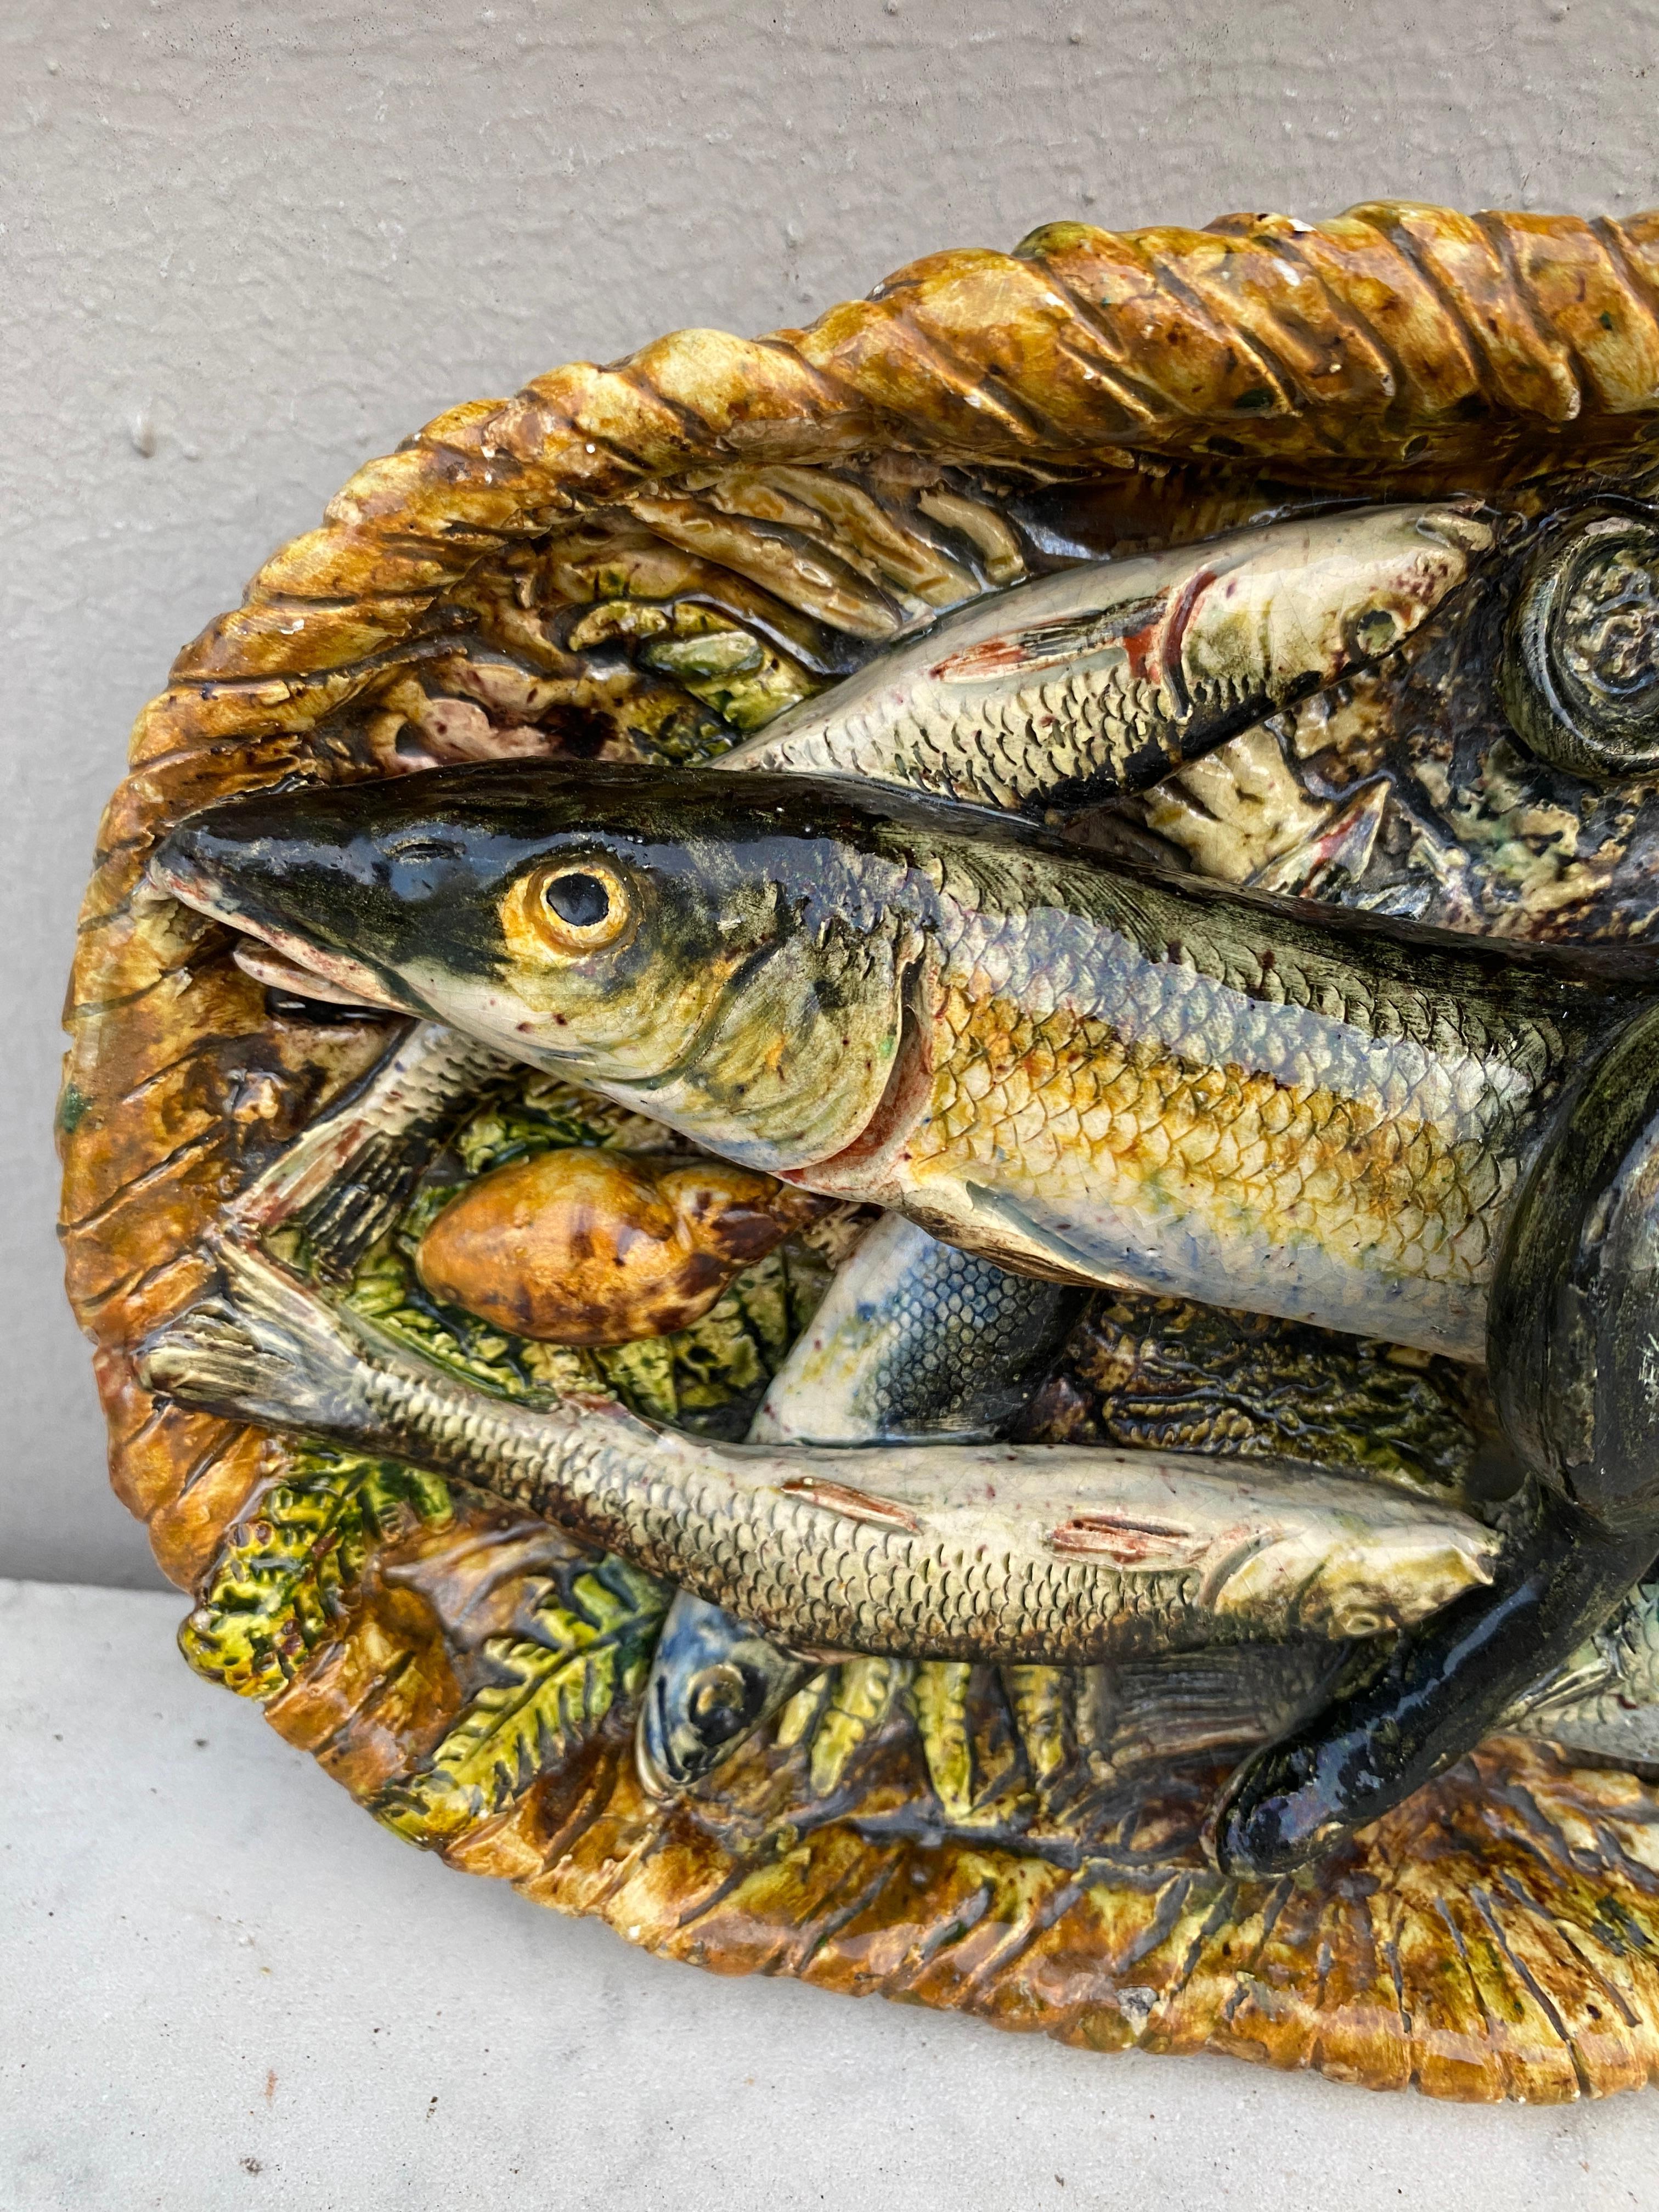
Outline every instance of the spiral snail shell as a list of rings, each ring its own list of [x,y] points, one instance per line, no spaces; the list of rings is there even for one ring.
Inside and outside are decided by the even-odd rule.
[[[1659,517],[1648,509],[1620,506],[1581,514],[1547,531],[1525,566],[1511,615],[1498,683],[1504,708],[1515,730],[1534,753],[1555,766],[1593,781],[1659,772]]]

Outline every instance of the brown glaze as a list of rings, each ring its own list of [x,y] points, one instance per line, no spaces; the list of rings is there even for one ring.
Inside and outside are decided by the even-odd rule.
[[[738,1273],[834,1203],[714,1158],[684,1161],[572,1146],[512,1163],[481,1177],[439,1215],[417,1249],[416,1270],[427,1291],[519,1335],[568,1346],[603,1347],[674,1333],[700,1319]]]
[[[179,659],[131,733],[131,771],[106,810],[77,946],[60,1123],[67,1275],[109,1419],[112,1477],[175,1582],[190,1587],[290,1474],[289,1445],[155,1400],[137,1382],[133,1347],[211,1284],[202,1247],[229,1202],[386,1048],[396,1024],[276,1016],[220,933],[146,889],[147,858],[184,814],[246,790],[402,772],[440,758],[536,754],[675,760],[703,757],[859,660],[946,561],[1005,585],[1066,544],[1104,553],[1192,541],[1309,501],[1480,493],[1526,508],[1650,465],[1659,412],[1659,212],[1607,220],[1373,204],[1315,227],[1261,214],[1121,236],[1069,222],[1036,231],[1013,253],[936,253],[803,330],[751,341],[690,330],[614,365],[556,368],[514,398],[462,404],[364,470]],[[1305,1883],[1226,1887],[1194,1844],[1202,1792],[1181,1781],[1138,1792],[1117,1853],[1072,1867],[1003,1838],[886,1836],[882,1820],[926,1789],[911,1765],[878,1766],[856,1794],[817,1805],[794,1759],[761,1750],[731,1777],[725,1821],[641,1796],[621,1703],[598,1738],[510,1772],[506,1799],[438,1848],[564,1911],[599,1914],[631,1939],[724,1972],[791,1972],[854,1993],[875,1990],[1103,2047],[1207,2048],[1455,2098],[1571,2099],[1659,2078],[1659,1797],[1629,1775],[1565,1771],[1552,1753],[1504,1744],[1459,1765]],[[384,1534],[368,1541],[359,1598],[283,1660],[269,1717],[363,1798],[420,1769],[477,1685],[499,1679],[459,1601],[428,1612],[419,1593],[500,1571],[472,1501],[416,1562]],[[759,672],[665,674],[660,644],[696,643],[714,620],[758,642]],[[487,1635],[511,1645],[522,1607],[491,1583]],[[532,1522],[539,1589],[569,1548]],[[1388,767],[1382,738],[1334,787]],[[630,659],[587,647],[611,632],[640,641]],[[1267,859],[1311,826],[1287,820]]]
[[[1229,1881],[1206,1862],[1200,1831],[1224,1759],[1150,1759],[1092,1792],[1033,1814],[1018,1801],[1031,1785],[988,1698],[967,1707],[961,1799],[927,1760],[902,1694],[850,1757],[823,1771],[808,1747],[763,1729],[713,1784],[668,1804],[647,1796],[635,1771],[632,1700],[623,1700],[496,1810],[487,1799],[424,1836],[452,1867],[510,1880],[527,1898],[606,1924],[658,1954],[722,1972],[782,1972],[848,1995],[882,1994],[1097,2051],[1206,2051],[1346,2081],[1465,2101],[1566,2102],[1659,2081],[1659,1790],[1626,1773],[1578,1769],[1546,1746],[1496,1738],[1302,1881]],[[391,1535],[333,1632],[265,1708],[272,1726],[406,1833],[399,1798],[464,1701],[499,1678],[491,1660],[527,1632],[539,1594],[581,1561],[565,1539],[529,1515],[472,1503],[442,1526]]]

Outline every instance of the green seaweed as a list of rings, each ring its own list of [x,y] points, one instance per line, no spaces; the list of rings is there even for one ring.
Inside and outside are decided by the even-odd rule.
[[[1020,1433],[1032,1442],[1098,1442],[1127,1449],[1176,1450],[1240,1458],[1286,1458],[1358,1473],[1433,1495],[1475,1499],[1506,1471],[1482,1449],[1493,1423],[1475,1377],[1447,1359],[1300,1324],[1144,1294],[1112,1293],[1094,1299],[1069,1340],[1062,1361],[1028,1407]]]
[[[199,1601],[179,1630],[179,1648],[194,1670],[244,1696],[266,1701],[285,1686],[313,1650],[336,1633],[375,1544],[392,1540],[417,1524],[441,1525],[453,1515],[449,1488],[439,1477],[398,1462],[374,1459],[319,1445],[307,1445],[295,1453],[290,1474],[265,1491],[228,1535],[208,1573]]]
[[[458,1834],[513,1802],[544,1770],[562,1761],[598,1729],[615,1709],[636,1702],[644,1685],[659,1625],[673,1594],[670,1587],[608,1556],[543,1600],[531,1617],[531,1635],[493,1638],[482,1647],[492,1678],[470,1701],[421,1767],[384,1790],[374,1808],[380,1820],[410,1841],[440,1841]]]
[[[660,1126],[574,1085],[536,1072],[526,1071],[514,1091],[493,1099],[467,1121],[452,1142],[468,1177],[477,1176],[510,1162],[561,1147],[626,1146],[634,1150],[678,1148],[682,1141]]]

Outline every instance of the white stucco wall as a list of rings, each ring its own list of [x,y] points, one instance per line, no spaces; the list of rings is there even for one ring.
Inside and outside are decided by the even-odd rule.
[[[0,1454],[0,1572],[131,1583],[155,1579],[140,1534],[103,1487],[101,1424],[58,1282],[50,1123],[63,979],[97,810],[120,772],[126,728],[180,643],[225,606],[269,550],[305,527],[353,468],[457,399],[500,392],[571,356],[610,357],[687,321],[752,331],[805,319],[922,252],[952,244],[1011,245],[1039,220],[1073,214],[1116,227],[1270,206],[1312,217],[1371,195],[1616,213],[1659,203],[1659,9],[1624,0],[1125,0],[1116,6],[1032,0],[818,0],[750,6],[735,0],[333,0],[243,8],[213,0],[0,0],[0,715],[3,720],[0,953],[6,977],[0,1332],[7,1372]]]

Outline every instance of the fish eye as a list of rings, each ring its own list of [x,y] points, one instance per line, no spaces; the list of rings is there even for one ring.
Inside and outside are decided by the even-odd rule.
[[[747,1679],[742,1670],[729,1662],[720,1662],[699,1671],[688,1685],[687,1710],[692,1723],[707,1744],[721,1744],[739,1732],[754,1716],[758,1704],[755,1686]]]
[[[616,871],[598,860],[580,859],[538,868],[515,884],[507,895],[501,915],[504,933],[514,949],[573,957],[612,945],[632,923],[635,902],[629,886]]]
[[[1550,532],[1526,564],[1509,624],[1498,683],[1502,705],[1518,736],[1541,760],[1595,781],[1659,772],[1659,518],[1642,513],[1602,512]]]
[[[594,929],[608,919],[611,904],[610,889],[604,880],[588,871],[575,870],[550,877],[543,886],[543,897],[556,919],[572,929]]]
[[[1398,611],[1384,605],[1361,610],[1348,623],[1348,645],[1356,659],[1380,658],[1399,641],[1406,629],[1405,619]]]

